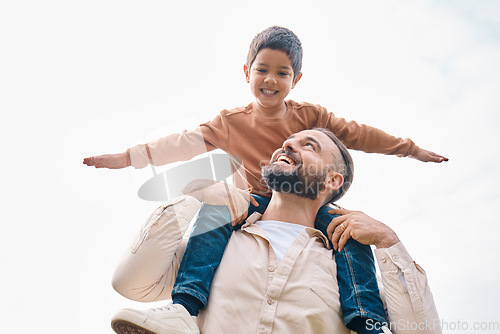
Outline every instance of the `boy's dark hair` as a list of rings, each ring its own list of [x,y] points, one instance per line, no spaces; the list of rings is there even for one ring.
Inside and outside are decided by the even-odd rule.
[[[272,26],[272,27],[265,29],[254,37],[249,48],[246,64],[250,69],[258,53],[264,48],[283,51],[288,55],[292,63],[292,68],[294,72],[294,79],[300,73],[302,65],[303,50],[299,38],[290,30],[286,28],[277,26]]]
[[[335,166],[337,171],[343,176],[344,180],[342,187],[333,192],[332,197],[325,202],[328,203],[332,203],[340,199],[347,191],[353,182],[354,166],[352,158],[347,148],[340,139],[339,139],[328,129],[316,127],[311,130],[319,131],[325,134],[335,143],[338,148],[340,152],[342,157],[337,159]]]

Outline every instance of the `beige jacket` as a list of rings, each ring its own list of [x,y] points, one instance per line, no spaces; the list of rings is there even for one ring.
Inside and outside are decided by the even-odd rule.
[[[249,219],[241,231],[233,233],[213,282],[207,308],[200,313],[198,320],[201,333],[210,333],[350,333],[343,324],[340,306],[335,264],[326,239],[319,231],[307,227],[291,245],[278,267],[276,257],[264,231]],[[169,299],[185,246],[185,233],[190,221],[201,204],[191,196],[182,196],[159,208],[146,222],[116,270],[113,280],[113,287],[122,295],[135,301],[153,301]],[[439,320],[425,273],[411,258],[401,242],[389,248],[374,250],[380,267],[383,286],[383,296],[392,333],[440,333]]]

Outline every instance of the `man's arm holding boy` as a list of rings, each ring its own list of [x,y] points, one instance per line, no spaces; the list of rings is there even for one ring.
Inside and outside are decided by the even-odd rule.
[[[390,330],[396,334],[416,333],[429,334],[440,334],[442,331],[438,314],[425,272],[412,258],[396,234],[391,228],[359,211],[354,211],[343,209],[335,209],[329,212],[341,215],[333,219],[327,230],[329,236],[336,250],[342,250],[348,239],[352,238],[363,244],[374,245],[376,258],[380,269],[382,281],[382,288]],[[367,326],[374,325],[367,322]]]

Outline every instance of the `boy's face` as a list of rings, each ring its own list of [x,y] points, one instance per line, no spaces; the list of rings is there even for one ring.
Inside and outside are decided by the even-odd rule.
[[[283,101],[300,79],[301,73],[294,78],[294,74],[291,61],[286,53],[282,51],[264,48],[257,55],[250,69],[246,64],[244,69],[247,80],[250,84],[250,88],[258,103],[260,108],[271,110],[284,107]]]

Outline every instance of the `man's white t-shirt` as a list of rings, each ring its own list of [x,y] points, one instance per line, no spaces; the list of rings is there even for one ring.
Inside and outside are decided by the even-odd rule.
[[[255,223],[259,226],[265,231],[267,235],[271,245],[276,255],[278,266],[286,252],[289,247],[297,237],[305,228],[305,226],[297,224],[289,223],[280,221],[269,220],[265,221],[258,221]]]

